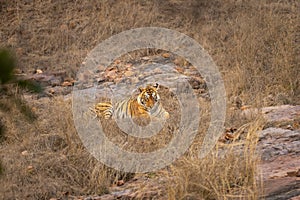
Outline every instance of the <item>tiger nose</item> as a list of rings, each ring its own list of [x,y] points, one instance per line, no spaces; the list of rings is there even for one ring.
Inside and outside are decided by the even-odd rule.
[[[149,99],[148,106],[148,107],[153,108],[155,103],[156,102],[152,99]]]

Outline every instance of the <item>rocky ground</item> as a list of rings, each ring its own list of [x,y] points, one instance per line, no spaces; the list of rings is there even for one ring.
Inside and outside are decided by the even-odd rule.
[[[259,136],[257,150],[261,157],[261,162],[258,167],[261,172],[264,188],[264,199],[289,199],[293,200],[300,199],[300,105],[281,105],[283,106],[265,107],[260,110],[252,108],[241,110],[241,115],[246,116],[250,114],[262,114],[266,121],[266,125],[258,135]],[[110,188],[110,193],[102,196],[85,196],[77,197],[66,194],[62,199],[108,200],[115,199],[139,199],[143,197],[145,199],[166,199],[166,194],[164,186],[164,180],[158,176],[151,177],[149,174],[139,174],[127,182],[118,182]],[[64,72],[50,73],[37,70],[34,75],[30,75],[19,74],[20,77],[34,80],[45,86],[45,92],[42,94],[37,97],[50,97],[58,95],[70,95],[75,80],[66,77]],[[198,89],[198,95],[202,98],[209,99],[203,79],[199,78],[195,70],[176,59],[174,60],[168,53],[161,56],[153,58],[145,57],[140,62],[149,63],[157,62],[165,64],[172,59],[176,66],[182,66],[174,69],[181,74],[190,76],[189,82],[194,89]],[[133,83],[139,81],[140,74],[134,74],[134,66],[141,63],[129,63],[125,64],[118,61],[96,76],[99,84],[103,83],[116,84],[126,82],[121,78],[123,74],[127,77],[133,77]],[[164,72],[157,69],[154,73],[159,74]],[[125,69],[120,70],[121,66]]]
[[[262,162],[259,167],[261,170],[265,188],[266,199],[294,199],[300,199],[300,106],[283,105],[283,106],[268,107],[261,109],[267,121],[267,126],[259,135],[259,139],[258,148],[261,153]]]

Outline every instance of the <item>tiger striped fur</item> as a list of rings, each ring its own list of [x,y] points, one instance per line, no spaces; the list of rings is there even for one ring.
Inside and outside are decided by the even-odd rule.
[[[98,117],[102,117],[105,119],[109,119],[113,117],[113,116],[120,119],[129,118],[135,119],[136,118],[143,118],[150,119],[150,117],[157,119],[169,119],[169,113],[165,110],[160,102],[160,97],[157,91],[159,86],[158,84],[153,86],[148,84],[145,88],[139,88],[139,93],[137,97],[132,97],[128,99],[116,103],[114,108],[111,102],[103,102],[95,104],[95,111]]]

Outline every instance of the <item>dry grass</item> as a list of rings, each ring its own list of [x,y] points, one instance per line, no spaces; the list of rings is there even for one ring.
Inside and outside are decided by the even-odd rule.
[[[263,123],[262,119],[257,119],[247,125],[248,126],[244,141],[235,141],[229,145],[225,145],[220,142],[213,151],[202,160],[196,159],[192,157],[185,157],[180,159],[171,166],[171,172],[167,175],[171,181],[168,190],[169,199],[258,199],[262,192],[262,186],[257,168],[256,168],[259,161],[259,156],[255,150],[257,142],[257,131],[261,130]]]
[[[32,106],[40,117],[32,124],[19,118],[12,117],[19,114],[12,108],[12,115],[5,124],[8,130],[6,134],[7,138],[0,151],[4,171],[1,182],[6,183],[1,186],[1,193],[4,199],[16,198],[37,199],[48,199],[55,196],[62,196],[65,191],[77,195],[84,193],[102,193],[107,191],[107,186],[112,181],[103,166],[90,156],[88,152],[85,150],[76,134],[71,113],[70,101],[66,102],[62,99],[46,100],[36,103]]]
[[[8,1],[0,0],[0,47],[12,47],[16,52],[20,69],[29,74],[37,68],[47,71],[65,70],[70,77],[74,77],[87,53],[103,40],[115,34],[131,28],[151,26],[165,27],[182,32],[192,37],[206,49],[219,67],[224,79],[228,97],[239,97],[244,104],[256,106],[273,105],[289,103],[295,104],[300,102],[299,37],[299,0],[284,1],[252,0],[248,1],[218,0],[207,1],[203,0],[183,1],[179,0],[157,1],[104,1],[94,2],[86,0],[82,1]],[[92,158],[84,148],[76,133],[72,119],[70,102],[59,98],[57,99],[41,99],[31,104],[39,118],[32,124],[20,117],[15,107],[11,109],[10,116],[0,115],[6,127],[5,140],[0,143],[0,158],[3,168],[1,177],[0,196],[4,199],[48,199],[53,196],[62,197],[66,191],[73,195],[88,194],[101,194],[106,192],[108,187],[114,180],[126,175],[105,167]],[[259,182],[255,181],[257,158],[254,152],[256,141],[256,132],[261,126],[258,121],[240,120],[239,115],[228,109],[226,127],[239,127],[246,123],[250,123],[249,129],[244,137],[241,156],[236,156],[234,143],[229,149],[225,157],[220,158],[215,150],[209,157],[203,160],[193,159],[194,154],[202,140],[202,136],[209,119],[209,104],[203,111],[203,124],[195,141],[187,155],[173,164],[167,176],[173,183],[168,192],[170,198],[187,199],[192,196],[207,199],[229,199],[236,198],[257,199],[259,194]],[[146,149],[159,148],[165,144],[158,143]],[[128,149],[140,151],[129,144]],[[162,140],[158,139],[154,141],[168,142],[168,138]],[[229,100],[228,108],[232,106]]]
[[[158,1],[147,2],[133,1],[102,1],[97,3],[88,1],[74,2],[65,1],[59,3],[39,1],[35,2],[10,1],[1,3],[1,25],[0,46],[7,46],[15,49],[19,58],[20,68],[28,73],[33,72],[35,68],[55,70],[66,70],[70,76],[74,76],[81,62],[89,51],[103,40],[117,33],[136,27],[156,26],[170,28],[184,33],[194,38],[208,51],[223,72],[229,96],[241,95],[249,103],[259,103],[256,96],[250,95],[258,91],[265,97],[271,94],[276,103],[295,102],[299,99],[299,72],[298,68],[299,58],[299,39],[297,35],[299,28],[298,24],[299,18],[299,2],[295,0],[287,1],[233,1],[229,0],[223,1],[189,0],[191,1],[172,0],[162,3]]]

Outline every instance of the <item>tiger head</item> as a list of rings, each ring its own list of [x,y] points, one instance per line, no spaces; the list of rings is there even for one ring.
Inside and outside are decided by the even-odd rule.
[[[144,88],[139,88],[139,92],[140,92],[137,98],[138,104],[142,106],[145,110],[149,111],[155,106],[158,101],[159,103],[160,98],[157,91],[159,86],[157,82],[154,86],[152,85],[148,85]]]

